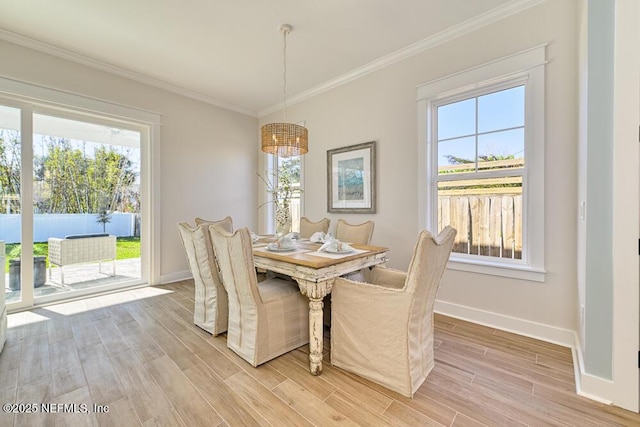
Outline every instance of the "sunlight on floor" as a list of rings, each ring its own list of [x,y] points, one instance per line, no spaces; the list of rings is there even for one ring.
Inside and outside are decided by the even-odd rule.
[[[68,316],[90,311],[94,309],[111,306],[119,304],[173,293],[174,291],[151,286],[139,288],[103,295],[45,306],[26,311],[9,314],[8,319],[8,327],[11,328],[49,320],[52,318],[60,316]]]

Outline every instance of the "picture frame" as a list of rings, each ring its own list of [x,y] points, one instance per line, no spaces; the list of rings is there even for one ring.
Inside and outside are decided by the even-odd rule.
[[[358,144],[335,149],[327,150],[327,211],[334,213],[376,213],[376,140],[364,143]]]

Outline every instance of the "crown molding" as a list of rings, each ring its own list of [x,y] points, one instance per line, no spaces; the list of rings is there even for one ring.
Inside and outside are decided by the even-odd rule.
[[[545,2],[547,0],[514,0],[438,33],[376,60],[317,86],[287,99],[287,105],[290,106],[350,82],[378,70],[431,49],[498,21]],[[259,118],[281,110],[281,104],[276,104],[257,113]]]
[[[287,105],[293,105],[345,84],[400,61],[411,57],[527,9],[542,3],[547,0],[514,0],[443,31],[369,63],[287,99]],[[32,49],[93,68],[193,99],[252,117],[262,117],[280,110],[281,106],[279,103],[258,112],[253,111],[161,80],[101,61],[97,59],[2,29],[0,29],[0,39],[18,45]]]
[[[253,117],[257,117],[256,112],[236,105],[228,103],[206,95],[160,80],[117,66],[101,61],[91,57],[62,48],[40,41],[6,30],[0,28],[0,39],[18,45],[38,51],[96,69],[145,84],[209,104],[246,115]]]

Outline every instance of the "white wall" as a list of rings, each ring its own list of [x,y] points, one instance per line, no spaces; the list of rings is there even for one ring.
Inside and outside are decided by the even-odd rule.
[[[551,325],[544,333],[560,328],[556,340],[567,342],[576,328],[576,229],[577,155],[577,2],[555,1],[544,3],[484,28],[287,108],[287,119],[293,122],[306,121],[310,136],[310,151],[305,157],[305,215],[313,219],[330,216],[333,227],[339,215],[326,213],[326,150],[373,140],[377,141],[378,212],[372,215],[343,215],[349,222],[376,221],[372,243],[391,247],[389,266],[406,269],[418,232],[417,177],[418,149],[416,85],[545,43],[549,62],[546,68],[546,200],[546,283],[539,283],[450,270],[445,273],[439,295],[439,307],[446,307],[487,322],[494,320],[510,322],[509,316],[525,321],[512,321],[513,327],[529,326],[533,335],[538,324]],[[279,112],[259,119],[263,124],[279,118]]]
[[[175,224],[180,221],[193,222],[194,217],[220,218],[230,214],[236,226],[247,225],[254,228],[257,221],[256,198],[257,188],[254,172],[257,168],[257,119],[220,108],[33,50],[0,40],[0,76],[158,113],[162,116],[159,183],[161,191],[160,211],[153,214],[160,219],[160,252],[160,281],[164,282],[188,275],[188,266]]]

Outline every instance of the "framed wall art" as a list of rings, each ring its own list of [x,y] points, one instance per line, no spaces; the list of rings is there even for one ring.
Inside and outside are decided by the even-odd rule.
[[[376,190],[375,186],[376,180],[376,164],[375,141],[329,150],[327,151],[328,207],[328,212],[341,213],[376,213]]]

